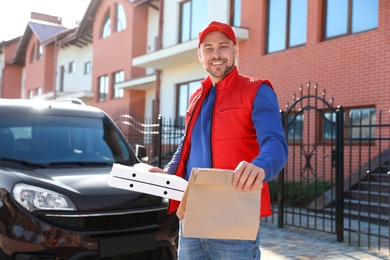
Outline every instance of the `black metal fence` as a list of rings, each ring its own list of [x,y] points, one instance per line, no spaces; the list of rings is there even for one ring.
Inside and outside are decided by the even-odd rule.
[[[292,104],[286,106],[286,110],[282,114],[289,146],[289,160],[284,169],[277,178],[270,183],[271,193],[275,203],[273,204],[274,216],[266,219],[280,227],[291,226],[319,231],[334,235],[338,242],[347,241],[352,245],[390,252],[390,216],[389,212],[390,202],[390,113],[373,107],[355,108],[334,107],[332,98],[328,101],[324,90],[319,96],[317,86],[312,87],[309,83],[306,89],[301,87],[299,96],[294,95]]]
[[[160,115],[157,119],[154,120],[150,118],[144,119],[141,123],[137,118],[132,116],[129,114],[119,114],[113,116],[115,122],[121,130],[134,150],[135,150],[137,145],[141,145],[146,148],[148,156],[146,163],[162,168],[170,161],[179,143],[181,138],[184,134],[184,126],[177,120],[173,120],[164,118]]]
[[[307,94],[303,95],[304,89],[300,88],[300,97],[294,95],[292,104],[286,106],[286,111],[281,112],[289,145],[289,160],[284,169],[275,180],[269,182],[274,215],[263,220],[273,223],[279,227],[292,226],[322,232],[334,237],[339,242],[344,241],[356,246],[390,252],[390,113],[384,113],[376,108],[346,109],[340,106],[334,108],[332,98],[328,103],[324,91],[319,96],[317,86],[307,86]],[[137,144],[142,145],[147,149],[148,155],[147,163],[163,168],[168,163],[176,149],[184,133],[184,127],[176,120],[167,119],[160,116],[156,120],[148,119],[139,120],[122,112],[113,118],[135,150]]]

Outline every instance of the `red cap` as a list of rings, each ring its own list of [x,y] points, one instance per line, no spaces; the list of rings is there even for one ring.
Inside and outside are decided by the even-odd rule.
[[[236,43],[236,39],[235,34],[231,26],[228,24],[216,21],[212,21],[203,29],[199,32],[198,37],[198,48],[206,35],[210,32],[214,31],[218,31],[222,32],[228,36],[233,42],[235,45]]]

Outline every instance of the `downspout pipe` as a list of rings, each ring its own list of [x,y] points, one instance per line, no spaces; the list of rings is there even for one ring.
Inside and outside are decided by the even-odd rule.
[[[57,98],[56,87],[57,87],[56,85],[58,73],[57,69],[58,57],[57,57],[59,52],[58,51],[59,44],[58,40],[58,36],[56,34],[54,44],[54,60],[53,64],[54,68],[53,85],[53,100],[56,100]]]
[[[158,117],[160,113],[160,100],[161,80],[161,70],[157,69],[156,72],[155,94],[155,100],[154,117]],[[158,31],[157,46],[157,50],[161,50],[162,48],[163,25],[164,19],[164,0],[160,0],[159,3],[159,18]]]

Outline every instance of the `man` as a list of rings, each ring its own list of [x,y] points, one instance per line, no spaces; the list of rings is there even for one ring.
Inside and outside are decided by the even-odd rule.
[[[287,161],[288,149],[280,116],[277,98],[269,81],[252,78],[239,74],[235,64],[235,59],[238,53],[235,34],[230,25],[216,21],[212,21],[198,35],[198,57],[204,68],[208,72],[208,76],[194,92],[190,98],[185,120],[185,134],[172,159],[164,169],[153,168],[149,171],[173,174],[189,180],[192,168],[217,168],[234,170],[232,185],[241,192],[257,188],[263,182],[260,217],[270,216],[272,214],[270,206],[270,199],[267,181],[271,180],[276,177]],[[202,260],[207,259],[260,259],[259,238],[259,232],[255,241],[237,240],[203,239],[183,237],[180,231],[178,259]],[[171,200],[169,212],[173,212],[178,209],[179,202]]]

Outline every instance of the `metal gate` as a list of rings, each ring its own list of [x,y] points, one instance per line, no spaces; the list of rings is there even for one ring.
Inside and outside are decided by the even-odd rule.
[[[316,84],[312,87],[309,82],[306,87],[300,87],[299,96],[293,94],[292,105],[286,104],[286,110],[281,113],[287,139],[289,144],[289,159],[285,167],[276,179],[270,182],[270,189],[273,200],[274,216],[267,219],[273,223],[277,223],[278,227],[290,226],[328,233],[332,239],[334,235],[339,243],[345,241],[354,246],[390,251],[390,109],[386,119],[381,110],[376,108],[352,109],[334,105],[333,98],[327,98],[325,90],[320,93]],[[363,110],[371,112],[364,116]],[[352,110],[358,115],[353,115]]]
[[[337,234],[337,241],[343,241],[343,164],[343,108],[339,106],[336,110],[333,105],[333,99],[327,100],[324,90],[319,96],[317,84],[313,87],[309,85],[300,88],[299,96],[293,95],[292,105],[286,104],[286,111],[282,113],[282,119],[289,146],[289,158],[288,162],[276,181],[270,184],[272,195],[278,198],[278,207],[276,211],[278,218],[278,227],[289,225]],[[330,196],[319,201],[317,198],[327,192]],[[328,201],[331,201],[331,207],[325,207],[329,205]]]

